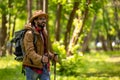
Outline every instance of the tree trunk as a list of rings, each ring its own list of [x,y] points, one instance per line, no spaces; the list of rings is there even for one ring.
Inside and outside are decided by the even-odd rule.
[[[44,11],[47,15],[48,13],[48,0],[43,0],[43,13]],[[46,23],[47,29],[49,32],[48,22]]]
[[[93,31],[96,19],[96,15],[95,13],[93,20],[90,30],[90,31],[85,39],[83,44],[82,47],[81,51],[84,52],[87,50],[89,42],[92,37],[92,31]]]
[[[49,24],[48,26],[49,17],[48,20],[46,24],[46,27],[48,35],[48,46],[50,51],[53,52],[52,46],[49,33]],[[43,11],[48,14],[48,0],[43,0]]]
[[[112,43],[113,37],[112,39],[113,36],[112,35],[108,33],[108,32],[107,30],[108,35],[107,33],[107,37],[108,43],[107,41],[109,50],[113,51]],[[109,15],[106,9],[106,15],[108,23],[108,26],[113,26],[115,25],[111,24],[110,19],[108,15]],[[111,30],[110,28],[109,30]]]
[[[113,37],[109,34],[108,30],[109,32],[110,28],[108,26],[112,25],[110,24],[110,20],[108,16],[107,10],[105,10],[104,4],[103,7],[103,21],[104,27],[106,31],[107,35],[107,47],[109,48],[104,49],[105,51],[108,50],[113,50],[112,45],[111,37]],[[107,22],[105,21],[107,18]]]
[[[97,44],[100,40],[99,37],[100,39],[99,34],[99,33],[98,31],[95,41],[95,49],[98,50],[100,49],[98,47]]]
[[[119,9],[118,6],[120,2],[119,0],[113,0],[113,4],[114,8],[113,6],[114,10],[114,18],[115,28],[117,32],[117,35],[119,41],[120,39],[120,31],[119,22],[118,9]],[[120,46],[119,48],[120,44],[120,43],[117,43],[118,47],[119,50],[120,48]]]
[[[9,20],[8,18],[9,26],[7,36],[6,42],[7,41],[9,41],[10,36],[11,24],[11,15],[12,17],[11,12],[7,15],[9,15]],[[12,9],[11,0],[9,0],[8,5],[9,9],[11,10]],[[11,51],[10,47],[7,48],[9,52],[10,55],[12,53],[9,51]]]
[[[9,21],[9,26],[7,36],[7,41],[9,41],[10,34],[11,24],[11,13],[9,13],[9,19],[8,23]],[[11,0],[8,1],[8,6],[10,10],[12,9]]]
[[[67,47],[70,39],[70,34],[73,21],[77,8],[78,10],[79,2],[74,2],[74,6],[72,11],[69,17],[68,23],[67,24],[67,28],[65,34],[64,42],[65,48],[67,51]]]
[[[77,44],[79,36],[80,36],[83,30],[83,28],[87,19],[88,11],[88,5],[90,4],[91,0],[87,0],[86,4],[87,2],[86,6],[83,16],[83,21],[81,27],[78,26],[77,28],[77,26],[75,27],[73,35],[69,44],[69,46],[67,52],[67,56],[68,56],[72,55],[72,51],[71,53],[72,47],[76,44]]]
[[[60,25],[61,13],[62,9],[62,5],[60,3],[57,5],[56,18],[55,29],[56,41],[59,41],[60,39],[60,30],[61,32]]]
[[[28,23],[32,15],[32,0],[27,0],[27,8],[28,16],[27,21]]]
[[[13,38],[14,35],[16,22],[17,15],[15,15],[13,23],[12,36]],[[13,48],[13,44],[11,42],[9,53],[12,54],[13,53],[12,46]]]
[[[43,11],[46,13],[48,13],[48,0],[43,0]]]
[[[36,0],[36,10],[43,10],[43,0]]]
[[[7,21],[6,13],[2,13],[2,25],[1,30],[0,34],[1,32],[0,36],[1,34],[0,39],[0,48],[2,51],[2,56],[5,56],[6,52],[6,46],[5,42],[6,44],[5,40],[6,42],[7,33],[7,29],[6,25]]]
[[[104,51],[107,51],[107,47],[105,39],[103,35],[100,35],[100,40],[102,43],[102,47]]]

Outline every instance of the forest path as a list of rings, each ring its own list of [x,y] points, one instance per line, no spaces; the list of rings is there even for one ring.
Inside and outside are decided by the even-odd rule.
[[[115,63],[120,63],[120,56],[112,56],[105,61]]]

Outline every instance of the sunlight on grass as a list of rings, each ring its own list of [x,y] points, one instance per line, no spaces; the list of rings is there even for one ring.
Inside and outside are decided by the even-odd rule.
[[[98,53],[99,52],[96,52],[85,54],[82,56],[77,56],[76,54],[74,58],[74,56],[68,59],[69,60],[68,63],[64,63],[65,67],[66,70],[61,73],[59,70],[59,68],[62,66],[58,65],[57,66],[57,71],[56,80],[120,80],[120,54],[118,54],[117,51],[115,55],[111,52],[105,52],[107,53],[102,52]],[[1,57],[0,60],[0,80],[25,80],[25,76],[21,73],[21,66],[22,66],[21,62],[18,62],[14,60],[14,56],[7,56],[5,57]],[[51,80],[54,80],[54,68],[55,67],[51,66]]]
[[[107,57],[106,62],[114,62],[115,63],[120,62],[120,56],[114,56],[112,57],[108,58]]]
[[[0,69],[9,67],[12,68],[16,68],[14,67],[21,64],[22,63],[15,61],[13,56],[8,56],[6,57],[2,57],[4,58],[0,59]]]
[[[25,80],[25,78],[23,74],[21,72],[21,63],[14,60],[14,56],[8,56],[8,55],[5,57],[1,57],[0,60],[0,80]]]

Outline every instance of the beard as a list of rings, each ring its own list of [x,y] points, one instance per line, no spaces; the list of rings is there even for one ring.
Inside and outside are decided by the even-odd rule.
[[[44,22],[40,23],[37,23],[37,26],[43,29],[46,25],[46,23]]]

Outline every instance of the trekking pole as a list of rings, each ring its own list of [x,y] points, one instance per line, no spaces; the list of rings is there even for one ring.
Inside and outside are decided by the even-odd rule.
[[[56,80],[56,62],[54,60],[54,80]]]
[[[56,61],[54,59],[53,63],[54,67],[54,80],[56,80]],[[54,55],[57,57],[58,57],[58,54],[55,53]]]

